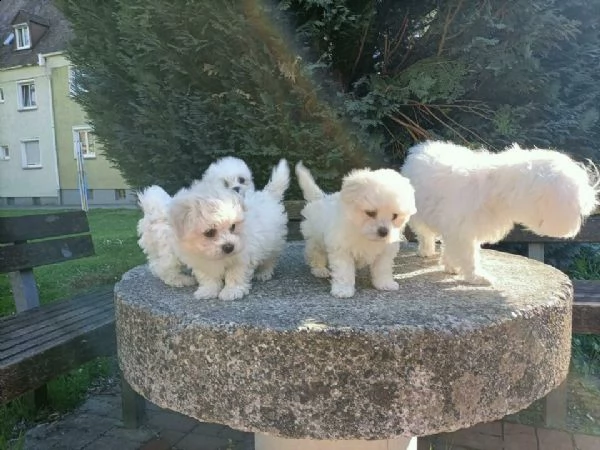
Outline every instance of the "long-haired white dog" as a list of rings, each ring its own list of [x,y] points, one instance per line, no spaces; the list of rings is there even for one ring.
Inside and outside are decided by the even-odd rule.
[[[220,159],[212,163],[205,171],[200,181],[195,181],[192,185],[192,187],[201,182],[208,183],[222,184],[226,188],[231,189],[243,196],[247,191],[254,191],[255,187],[253,181],[252,172],[243,160],[232,156],[228,156]]]
[[[252,278],[256,270],[256,278],[266,280],[271,278],[278,258],[284,247],[287,233],[287,216],[282,202],[283,196],[289,184],[289,168],[286,160],[281,160],[272,173],[271,179],[262,191],[247,190],[243,197],[220,185],[206,181],[195,184],[192,188],[182,190],[173,197],[169,210],[169,219],[174,232],[174,247],[177,258],[190,268],[199,285],[193,296],[198,299],[219,298],[223,300],[239,299],[250,292]]]
[[[539,149],[525,150],[516,145],[496,154],[484,150],[476,151],[448,142],[427,141],[411,148],[401,172],[410,179],[415,189],[417,212],[409,221],[409,226],[419,239],[419,256],[427,257],[435,255],[435,237],[441,237],[443,245],[441,261],[447,273],[461,274],[467,282],[475,284],[489,284],[493,279],[482,270],[480,260],[480,244],[498,242],[518,223],[539,235],[563,238],[573,237],[578,233],[585,217],[591,214],[597,205],[597,183],[589,170],[566,155],[555,151]]]
[[[354,170],[344,177],[340,192],[327,195],[317,186],[310,172],[299,162],[295,168],[299,184],[307,203],[302,212],[301,232],[306,240],[306,259],[314,276],[323,277],[331,276],[331,295],[338,297],[352,297],[355,292],[355,269],[369,265],[373,286],[380,290],[396,290],[400,287],[393,277],[393,261],[398,251],[403,229],[410,216],[415,213],[414,191],[409,181],[392,169],[381,169],[372,171],[368,169]]]
[[[168,212],[172,197],[159,186],[153,185],[138,193],[138,201],[144,215],[137,223],[138,244],[145,254],[147,258],[150,271],[165,283],[171,286],[181,287],[194,285],[197,281],[191,276],[183,273],[184,265],[178,258],[174,249],[174,233],[168,218]]]

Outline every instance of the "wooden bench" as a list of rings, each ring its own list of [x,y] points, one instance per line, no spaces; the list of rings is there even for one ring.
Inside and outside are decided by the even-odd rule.
[[[0,319],[0,403],[4,403],[32,390],[35,391],[36,403],[44,403],[46,398],[46,382],[97,357],[114,355],[116,351],[116,342],[114,324],[113,286],[99,287],[85,294],[40,306],[39,295],[32,268],[95,255],[86,214],[82,211],[0,218],[0,273],[9,273],[17,314]]]

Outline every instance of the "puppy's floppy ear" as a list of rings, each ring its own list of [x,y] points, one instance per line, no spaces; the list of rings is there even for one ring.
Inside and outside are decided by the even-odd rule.
[[[188,231],[188,224],[189,224],[192,207],[190,203],[187,199],[176,199],[171,204],[169,208],[169,221],[176,235],[180,240]]]

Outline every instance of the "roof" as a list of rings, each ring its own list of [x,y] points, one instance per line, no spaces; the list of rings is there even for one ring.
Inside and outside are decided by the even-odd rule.
[[[37,54],[64,51],[71,36],[70,24],[54,4],[54,0],[11,0],[9,1],[0,1],[0,70],[16,66],[37,64]],[[12,45],[3,45],[4,41],[13,30],[12,26],[15,19],[19,19],[14,23],[33,22],[49,27],[48,30],[31,49],[14,51]]]

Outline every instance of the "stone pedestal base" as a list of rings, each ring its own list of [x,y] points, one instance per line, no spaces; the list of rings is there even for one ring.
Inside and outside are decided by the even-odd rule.
[[[275,437],[265,434],[255,433],[255,450],[417,450],[417,438],[400,438],[385,440],[324,440],[302,439],[290,439]]]

